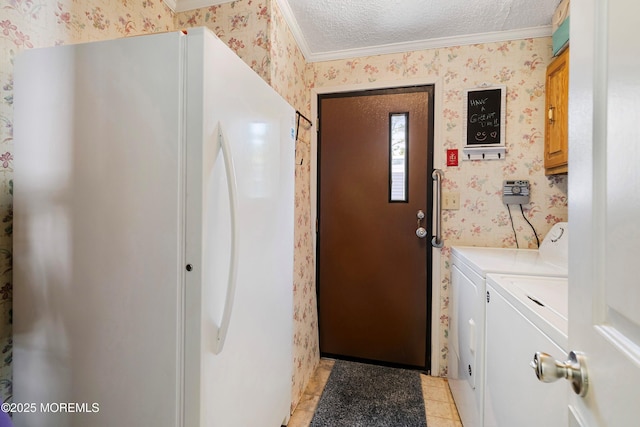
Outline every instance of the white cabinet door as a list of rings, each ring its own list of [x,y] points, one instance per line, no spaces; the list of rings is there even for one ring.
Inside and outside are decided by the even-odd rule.
[[[637,256],[640,252],[640,169],[640,53],[638,17],[640,13],[640,2],[620,0],[571,0],[571,66],[569,100],[569,193],[572,233],[570,241],[569,282],[570,293],[569,332],[570,349],[586,353],[589,378],[589,391],[583,399],[570,391],[570,426],[636,426],[640,417],[640,308],[640,288]]]

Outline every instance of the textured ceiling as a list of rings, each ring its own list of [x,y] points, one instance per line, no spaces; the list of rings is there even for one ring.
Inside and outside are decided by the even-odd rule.
[[[422,48],[437,47],[551,35],[551,17],[560,0],[273,0],[278,2],[306,59],[310,61],[324,60],[414,50]],[[210,5],[224,2],[214,0],[200,0]],[[199,0],[175,0],[180,10],[180,4]]]

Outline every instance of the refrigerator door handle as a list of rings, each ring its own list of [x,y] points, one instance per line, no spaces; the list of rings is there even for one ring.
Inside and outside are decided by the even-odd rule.
[[[220,124],[218,124],[218,134],[219,146],[222,151],[223,156],[228,188],[230,210],[231,232],[231,253],[229,265],[229,275],[227,285],[226,294],[222,318],[217,334],[213,350],[214,354],[219,354],[223,349],[230,321],[231,313],[234,301],[237,278],[238,243],[237,214],[238,209],[237,200],[237,186],[235,169],[230,146],[224,135]]]

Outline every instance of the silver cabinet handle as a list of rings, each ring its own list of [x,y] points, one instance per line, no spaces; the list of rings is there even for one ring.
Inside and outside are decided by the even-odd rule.
[[[433,247],[438,248],[442,248],[444,244],[442,240],[441,233],[441,192],[442,186],[443,170],[435,169],[432,173],[432,177],[436,183],[436,188],[434,200],[435,209],[436,213],[436,217],[435,236],[433,237],[431,242]]]
[[[586,395],[588,388],[588,379],[587,370],[585,362],[586,358],[582,353],[571,351],[568,356],[568,360],[562,362],[555,359],[547,353],[541,352],[536,352],[530,366],[535,370],[537,378],[541,381],[547,383],[553,382],[559,379],[564,378],[571,382],[574,392],[583,397]]]

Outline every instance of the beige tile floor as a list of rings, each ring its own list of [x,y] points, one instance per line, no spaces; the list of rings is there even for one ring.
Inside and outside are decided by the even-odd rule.
[[[446,378],[433,377],[421,374],[422,388],[428,427],[462,427]],[[323,358],[311,379],[300,402],[292,415],[287,427],[308,427],[313,417],[314,412],[334,363],[333,360]]]

